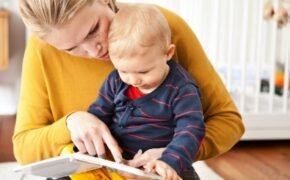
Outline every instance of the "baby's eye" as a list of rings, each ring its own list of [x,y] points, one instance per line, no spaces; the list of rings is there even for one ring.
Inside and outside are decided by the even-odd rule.
[[[128,72],[124,71],[119,71],[119,73],[126,74]]]

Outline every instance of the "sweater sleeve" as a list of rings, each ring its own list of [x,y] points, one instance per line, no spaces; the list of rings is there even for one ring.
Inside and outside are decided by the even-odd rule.
[[[39,50],[38,52],[39,43],[35,38],[31,38],[26,48],[23,64],[20,95],[18,104],[17,117],[14,133],[13,140],[14,154],[18,162],[22,164],[25,164],[44,159],[58,155],[65,145],[71,142],[70,134],[66,126],[66,115],[57,120],[57,122],[53,123],[53,115],[49,103],[49,99],[46,86],[43,66],[40,61],[41,57]]]
[[[109,127],[112,122],[114,114],[114,109],[115,105],[114,100],[116,90],[115,85],[116,82],[114,77],[116,76],[116,71],[113,71],[109,76],[104,82],[99,92],[99,94],[97,100],[92,104],[90,106],[88,110],[88,112],[93,114],[101,120]]]
[[[161,8],[161,10],[167,19],[172,32],[172,40],[176,47],[176,53],[174,59],[177,59],[179,64],[181,64],[189,73],[196,82],[200,90],[202,98],[202,103],[206,128],[206,135],[196,160],[207,159],[221,154],[227,151],[236,143],[237,143],[244,132],[244,127],[239,113],[234,103],[224,85],[208,59],[199,42],[195,35],[187,24],[179,17],[175,14],[167,10]]]
[[[179,92],[174,100],[172,105],[174,116],[174,122],[176,123],[176,127],[174,130],[174,137],[172,141],[168,144],[166,149],[162,155],[160,159],[168,164],[180,174],[184,169],[188,169],[191,165],[196,156],[200,146],[205,134],[205,127],[204,125],[202,108],[200,96],[196,87],[192,84],[187,84],[179,89]]]

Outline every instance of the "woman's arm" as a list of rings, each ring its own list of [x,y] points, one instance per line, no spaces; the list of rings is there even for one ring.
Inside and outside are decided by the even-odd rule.
[[[21,90],[19,101],[15,131],[13,136],[14,152],[16,158],[19,163],[25,164],[45,159],[59,155],[62,150],[67,144],[71,143],[71,135],[83,142],[88,142],[95,143],[97,147],[101,147],[104,141],[111,151],[116,154],[120,151],[115,140],[104,123],[96,118],[88,118],[85,112],[79,112],[87,110],[88,106],[93,102],[102,83],[105,78],[112,69],[112,64],[108,62],[90,60],[68,55],[67,53],[61,52],[50,46],[44,43],[36,37],[31,37],[28,43],[24,58],[22,75]],[[71,129],[69,131],[66,125],[70,125]]]
[[[56,156],[66,144],[70,142],[70,135],[66,127],[66,116],[62,117],[56,122],[54,122],[49,102],[49,98],[46,87],[45,73],[40,60],[41,56],[38,46],[41,46],[38,40],[32,38],[28,44],[25,52],[22,70],[21,90],[19,100],[15,130],[13,138],[14,152],[16,158],[18,162],[25,164],[47,158],[52,156]]]
[[[189,72],[200,88],[205,121],[206,123],[206,135],[199,153],[197,160],[210,158],[221,154],[229,150],[240,138],[244,132],[244,128],[241,117],[228,92],[207,57],[195,35],[187,24],[179,17],[173,13],[165,9],[161,9],[168,21],[172,31],[172,40],[176,47],[175,59]]]

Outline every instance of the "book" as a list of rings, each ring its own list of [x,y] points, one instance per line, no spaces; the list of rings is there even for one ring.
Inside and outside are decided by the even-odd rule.
[[[75,154],[70,154],[51,158],[26,165],[17,167],[13,170],[14,172],[38,176],[50,178],[58,178],[67,176],[100,168],[105,167],[109,169],[110,171],[114,171],[124,173],[134,177],[134,179],[151,180],[149,179],[159,180],[163,180],[164,178],[156,174],[149,172],[144,171],[140,169],[128,166],[127,165],[118,163],[100,158],[90,156],[78,153],[73,153]]]

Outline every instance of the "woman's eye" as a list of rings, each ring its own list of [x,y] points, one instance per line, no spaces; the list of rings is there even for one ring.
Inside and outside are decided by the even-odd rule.
[[[65,50],[65,52],[70,53],[71,53],[75,50],[73,49],[68,49],[70,50]]]
[[[141,74],[146,74],[150,71],[144,71],[142,72],[138,72]]]
[[[96,31],[97,33],[98,27],[99,29],[99,24],[97,24],[89,33],[88,35],[93,35]]]

